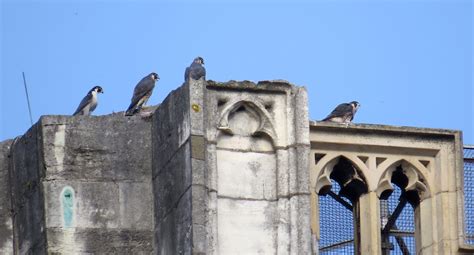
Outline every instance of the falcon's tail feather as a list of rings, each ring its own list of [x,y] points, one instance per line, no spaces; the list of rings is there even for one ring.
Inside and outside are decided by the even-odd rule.
[[[132,102],[126,111],[125,116],[132,116],[137,112],[136,105]]]
[[[322,121],[329,121],[335,116],[330,115],[321,120]]]
[[[84,109],[81,108],[80,108],[76,109],[76,111],[71,115],[74,116],[79,115],[82,111]]]

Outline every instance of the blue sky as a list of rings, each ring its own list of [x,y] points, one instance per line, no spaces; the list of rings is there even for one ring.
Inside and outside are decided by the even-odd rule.
[[[73,113],[80,101],[93,85],[101,85],[105,91],[94,114],[99,115],[126,110],[134,87],[143,76],[153,71],[157,72],[161,78],[149,103],[158,104],[172,90],[181,85],[184,70],[196,55],[203,56],[206,62],[207,78],[217,81],[283,79],[308,88],[311,120],[323,119],[338,103],[358,100],[362,105],[355,119],[355,123],[367,123],[454,129],[464,131],[464,143],[474,144],[473,63],[473,4],[471,0],[376,0],[268,1],[200,1],[56,1],[1,0],[1,47],[0,141],[22,134],[27,130],[30,124],[21,73],[26,72],[34,121],[42,115]]]

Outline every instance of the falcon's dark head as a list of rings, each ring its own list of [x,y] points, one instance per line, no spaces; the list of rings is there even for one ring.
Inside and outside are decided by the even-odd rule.
[[[351,103],[350,101],[350,105],[352,105],[354,109],[358,109],[360,107],[360,103],[356,101],[352,101]]]
[[[195,63],[199,64],[204,65],[204,59],[201,57],[197,57],[194,59],[194,63]]]
[[[94,91],[98,93],[103,93],[103,90],[101,86],[96,86],[94,87],[89,91],[92,92]]]
[[[159,80],[160,78],[158,74],[153,72],[150,74],[150,77],[155,81]]]

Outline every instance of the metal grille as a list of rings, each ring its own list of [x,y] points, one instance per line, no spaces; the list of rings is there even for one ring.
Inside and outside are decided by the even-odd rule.
[[[465,225],[466,243],[474,245],[474,147],[469,146],[464,148],[464,188],[465,210]]]
[[[401,212],[392,228],[389,233],[390,254],[403,254],[401,255],[410,254],[416,254],[415,243],[415,238],[414,234],[415,230],[414,215],[414,211],[412,206],[408,203],[407,203]],[[387,222],[390,215],[392,215],[396,208],[399,203],[399,199],[401,194],[401,189],[396,185],[392,185],[394,186],[394,190],[390,197],[386,200],[380,200],[381,206],[381,223],[382,229]]]
[[[464,158],[467,159],[474,159],[474,145],[468,145],[464,146]]]
[[[353,213],[330,196],[319,196],[320,224],[320,231],[321,235],[320,244],[320,254],[354,254],[354,244],[353,217]],[[337,194],[341,187],[334,181],[332,183],[332,191]],[[351,203],[348,199],[343,198],[346,202]]]

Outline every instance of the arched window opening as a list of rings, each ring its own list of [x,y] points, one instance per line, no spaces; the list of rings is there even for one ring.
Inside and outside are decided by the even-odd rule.
[[[332,185],[322,188],[319,192],[320,236],[319,250],[320,254],[360,254],[359,247],[360,234],[359,213],[359,205],[358,200],[361,195],[368,192],[367,185],[352,163],[344,157],[340,157],[337,164],[334,167],[330,175]]]
[[[340,186],[334,181],[332,188],[327,194],[327,196],[320,196],[319,199],[320,227],[320,254],[354,254],[354,221],[352,204],[349,199],[338,196],[337,194],[340,190]]]
[[[394,190],[387,190],[382,193],[380,199],[381,232],[382,242],[382,254],[386,255],[391,254],[400,254],[405,255],[412,254],[416,254],[415,237],[415,227],[414,210],[421,202],[417,191],[405,191],[408,181],[407,176],[403,173],[403,169],[400,165],[393,173],[391,180],[394,185]]]

